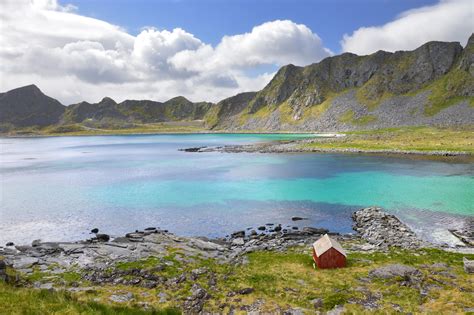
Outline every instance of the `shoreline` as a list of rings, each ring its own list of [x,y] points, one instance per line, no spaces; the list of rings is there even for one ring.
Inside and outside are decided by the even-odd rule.
[[[405,156],[420,156],[446,158],[465,158],[474,159],[474,155],[470,152],[441,150],[437,151],[407,150],[393,149],[370,149],[348,148],[307,148],[294,146],[305,140],[289,140],[287,141],[280,141],[280,143],[261,143],[246,145],[230,145],[218,147],[202,147],[186,148],[180,149],[180,151],[202,153],[216,152],[225,153],[265,153],[274,154],[297,153],[325,153],[348,154],[361,154],[372,155],[396,156],[400,157]]]
[[[15,290],[35,289],[68,293],[80,299],[114,305],[126,305],[138,309],[153,310],[156,306],[178,308],[185,314],[229,314],[235,311],[288,314],[304,314],[343,308],[365,310],[385,309],[382,303],[374,303],[384,298],[372,287],[382,280],[389,281],[385,285],[404,288],[407,284],[394,282],[394,276],[411,281],[407,288],[422,297],[434,290],[425,279],[445,280],[437,276],[448,277],[449,282],[439,282],[455,290],[466,287],[468,276],[458,266],[466,256],[474,260],[474,247],[467,245],[459,249],[436,246],[419,239],[412,230],[397,218],[376,207],[369,207],[353,212],[355,234],[340,234],[316,227],[307,227],[297,230],[286,230],[275,224],[266,226],[264,233],[259,227],[252,231],[236,231],[226,238],[181,237],[155,227],[129,233],[110,240],[108,235],[97,233],[95,238],[78,242],[43,242],[36,240],[30,245],[0,248],[0,294],[2,289],[2,277],[15,286]],[[341,243],[347,253],[349,262],[346,268],[331,271],[315,270],[310,265],[312,243],[326,234]],[[340,282],[333,279],[338,272],[356,291],[347,292],[347,298],[333,302],[333,294],[341,291]],[[314,282],[323,282],[332,290],[319,292],[316,300]],[[376,299],[355,299],[360,289],[369,295],[378,294]],[[287,296],[288,292],[303,297],[302,302]],[[409,300],[402,307],[410,309],[413,301]],[[459,277],[454,286],[449,278]],[[392,296],[387,291],[382,294]],[[456,283],[463,278],[461,285]],[[419,271],[428,272],[426,276]]]
[[[205,134],[223,134],[246,135],[246,134],[257,135],[327,135],[327,137],[334,137],[343,136],[344,132],[327,132],[297,131],[262,132],[256,131],[227,131],[221,130],[217,131],[207,130],[201,131],[171,131],[129,132],[120,133],[122,132],[90,133],[78,134],[74,133],[68,134],[69,133],[49,134],[30,134],[26,135],[10,134],[4,134],[0,133],[0,138],[31,138],[54,137],[72,137],[95,136],[124,136],[131,135],[129,136],[152,135],[187,135],[192,134],[196,135]]]

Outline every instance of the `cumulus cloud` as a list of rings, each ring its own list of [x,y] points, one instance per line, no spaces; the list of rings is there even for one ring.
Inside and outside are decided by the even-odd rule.
[[[416,48],[428,41],[436,40],[441,41],[459,41],[464,45],[474,29],[474,5],[472,0],[442,0],[434,5],[422,7],[404,12],[394,20],[381,26],[365,27],[359,28],[350,35],[345,34],[341,43],[343,51],[359,54],[369,54],[381,50],[391,51],[402,50],[411,50]]]
[[[203,45],[199,49],[182,51],[174,56],[171,61],[177,68],[197,71],[202,70],[213,70],[221,68],[235,68],[250,67],[265,64],[275,64],[280,66],[290,63],[297,65],[306,65],[331,55],[331,51],[323,47],[321,39],[306,26],[287,20],[277,20],[254,27],[250,33],[224,37],[220,43],[214,48],[209,45]]]
[[[160,30],[150,27],[144,29],[135,37],[120,27],[100,20],[79,15],[73,6],[60,4],[55,0],[4,0],[0,5],[0,90],[5,90],[32,83],[36,84],[48,94],[59,99],[66,104],[82,100],[96,101],[106,95],[119,100],[131,98],[163,100],[178,95],[183,95],[192,99],[216,101],[239,92],[260,89],[271,79],[273,73],[261,72],[251,75],[249,70],[264,66],[279,66],[290,63],[303,65],[318,61],[332,53],[323,46],[321,39],[306,26],[288,21],[273,21],[255,27],[248,33],[224,37],[219,44],[214,47],[201,41],[192,34],[182,29]]]

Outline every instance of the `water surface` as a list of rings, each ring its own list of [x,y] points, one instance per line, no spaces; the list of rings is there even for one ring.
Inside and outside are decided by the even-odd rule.
[[[309,136],[305,135],[200,134],[194,135],[86,136],[82,137],[1,138],[0,195],[0,246],[6,242],[29,243],[34,239],[51,240],[76,240],[86,238],[91,228],[98,227],[101,231],[115,235],[150,226],[158,226],[182,235],[223,236],[235,230],[275,222],[302,227],[308,225],[325,227],[338,232],[350,232],[352,222],[349,214],[360,207],[378,205],[398,215],[425,238],[446,241],[450,238],[446,228],[458,228],[474,217],[474,169],[472,164],[378,156],[333,154],[264,154],[188,153],[177,150],[186,147],[250,143]],[[305,221],[291,222],[291,216],[308,217]]]

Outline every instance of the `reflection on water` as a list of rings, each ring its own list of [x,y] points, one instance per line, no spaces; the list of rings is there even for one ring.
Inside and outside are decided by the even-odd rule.
[[[85,238],[91,228],[98,227],[104,232],[116,235],[149,226],[159,226],[183,235],[222,236],[235,230],[267,223],[280,223],[294,225],[289,219],[293,216],[307,216],[308,220],[296,222],[298,226],[315,225],[341,232],[351,232],[350,212],[364,206],[379,205],[396,214],[426,238],[438,237],[450,227],[459,227],[468,218],[474,216],[474,169],[472,164],[390,157],[334,154],[252,154],[188,153],[177,150],[186,147],[249,143],[293,137],[303,137],[308,135],[209,135],[165,135],[70,137],[14,139],[0,139],[1,158],[0,213],[0,244],[10,241],[24,243],[39,238],[46,240],[73,240]]]

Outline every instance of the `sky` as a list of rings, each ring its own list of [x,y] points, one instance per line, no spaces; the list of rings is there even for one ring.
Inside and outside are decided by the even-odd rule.
[[[412,50],[430,40],[457,41],[464,45],[474,29],[474,1],[470,0],[201,0],[101,0],[1,0],[0,8],[0,92],[24,85],[35,84],[47,94],[67,105],[81,101],[97,102],[107,95],[120,102],[126,99],[148,99],[162,101],[181,94],[193,101],[217,101],[241,92],[259,90],[269,82],[279,67],[291,63],[301,67],[344,52],[350,52],[363,55],[379,51]]]

